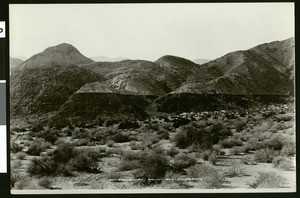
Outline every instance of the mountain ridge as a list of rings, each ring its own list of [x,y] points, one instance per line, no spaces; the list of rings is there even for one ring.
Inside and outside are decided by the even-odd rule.
[[[81,54],[74,46],[65,43],[47,48],[42,52],[35,55],[20,64],[11,76],[11,109],[13,114],[23,113],[21,114],[53,111],[57,111],[68,101],[67,107],[75,108],[71,103],[75,100],[87,99],[79,94],[95,94],[99,95],[98,99],[102,98],[108,101],[122,98],[122,102],[118,103],[120,108],[137,109],[132,111],[133,115],[139,115],[141,111],[137,104],[125,102],[127,100],[145,101],[141,103],[149,104],[149,100],[144,97],[152,96],[166,98],[162,100],[154,100],[152,106],[160,106],[159,102],[163,100],[164,106],[169,107],[168,102],[181,101],[183,96],[189,101],[187,94],[196,94],[205,95],[209,94],[254,95],[293,95],[294,83],[294,37],[285,40],[262,44],[246,50],[231,52],[219,58],[200,65],[181,57],[166,55],[159,58],[154,62],[143,60],[124,60],[113,62],[95,62]],[[91,109],[91,103],[77,101],[77,103],[89,105],[86,109]],[[101,96],[98,94],[109,94],[109,96]],[[94,100],[95,105],[102,102]],[[188,105],[194,104],[194,98]],[[105,107],[101,108],[96,112],[101,112]],[[118,108],[113,111],[119,112]],[[169,96],[173,99],[168,100]]]

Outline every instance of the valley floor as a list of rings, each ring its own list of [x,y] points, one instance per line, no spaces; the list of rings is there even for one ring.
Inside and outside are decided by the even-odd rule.
[[[60,129],[37,125],[39,118],[21,119],[11,119],[11,186],[13,190],[76,189],[184,189],[251,189],[296,189],[295,152],[295,116],[293,104],[276,104],[254,109],[239,111],[190,112],[168,115],[156,116],[144,121],[107,121],[101,126],[94,125],[78,126],[68,126]]]

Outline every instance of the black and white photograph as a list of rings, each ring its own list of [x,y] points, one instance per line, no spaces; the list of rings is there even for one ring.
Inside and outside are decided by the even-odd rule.
[[[54,4],[9,4],[9,87],[10,185],[12,194],[41,193],[159,193],[282,192],[296,192],[295,54],[295,16],[294,3],[174,3]]]

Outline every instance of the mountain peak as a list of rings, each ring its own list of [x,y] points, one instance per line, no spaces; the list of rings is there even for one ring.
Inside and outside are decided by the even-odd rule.
[[[187,59],[181,57],[170,55],[166,55],[164,56],[163,56],[155,61],[155,63],[159,64],[162,67],[168,66],[169,64],[182,65],[191,66],[191,65],[195,66],[196,64],[193,62]]]
[[[86,57],[80,53],[78,49],[76,49],[73,45],[66,43],[61,43],[61,44],[54,46],[46,48],[44,51],[33,56],[24,62],[18,67],[19,69],[26,68],[32,68],[47,67],[57,65],[63,66],[89,64],[94,62],[94,61]]]
[[[53,51],[53,50],[57,51],[68,52],[72,51],[77,52],[79,52],[78,49],[76,49],[73,45],[66,43],[61,43],[61,44],[54,46],[46,48],[44,51],[45,52]]]

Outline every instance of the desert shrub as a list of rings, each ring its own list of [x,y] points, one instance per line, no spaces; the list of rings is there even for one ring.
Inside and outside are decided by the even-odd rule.
[[[49,142],[53,144],[56,142],[60,135],[58,130],[44,130],[46,131],[42,131],[37,134],[37,137],[43,138],[46,142]]]
[[[172,131],[173,129],[172,124],[170,123],[166,123],[166,121],[163,123],[161,123],[161,128],[167,130],[168,131]]]
[[[130,140],[129,136],[127,134],[120,132],[121,133],[116,133],[113,137],[112,139],[116,142],[118,143],[129,142]]]
[[[280,135],[274,134],[276,135],[273,135],[267,143],[267,146],[272,149],[275,150],[281,150],[282,148],[286,143],[286,139],[281,135]]]
[[[222,141],[221,143],[224,148],[231,148],[235,146],[242,146],[243,144],[243,142],[239,139],[235,139],[231,137],[223,140]]]
[[[139,152],[123,152],[121,158],[121,162],[119,168],[120,171],[125,171],[132,170],[136,169],[140,167],[140,161],[142,157],[142,152],[138,151]]]
[[[16,143],[12,143],[10,147],[10,151],[13,153],[15,153],[19,152],[23,150],[23,146],[20,145]]]
[[[186,125],[191,122],[191,120],[184,118],[176,118],[178,119],[174,120],[173,127],[176,128],[180,127],[181,126]]]
[[[241,134],[242,134],[241,139],[243,142],[247,142],[251,137],[252,139],[252,134],[249,133],[245,131],[242,131]]]
[[[274,172],[260,172],[258,178],[254,182],[249,184],[250,187],[253,188],[284,188],[286,185],[286,178],[283,177]]]
[[[39,139],[36,139],[32,142],[28,148],[27,152],[30,156],[31,155],[39,156],[41,152],[47,151],[45,150],[51,147],[51,143],[47,142],[44,142],[43,139],[37,138]]]
[[[225,172],[225,176],[232,178],[232,177],[236,177],[243,176],[245,175],[245,171],[241,166],[241,165],[236,162],[234,162]]]
[[[23,140],[25,140],[30,141],[31,139],[31,137],[30,136],[26,134],[27,135],[24,135],[20,138]]]
[[[210,155],[211,155],[212,151],[213,150],[208,149],[202,152],[201,153],[201,158],[206,161],[208,160]]]
[[[107,178],[111,181],[113,182],[117,182],[120,181],[121,177],[122,179],[122,174],[121,174],[117,172],[112,172],[114,173],[110,173]]]
[[[216,123],[218,124],[214,124],[211,128],[209,132],[212,136],[211,139],[212,137],[212,142],[213,144],[217,144],[220,140],[222,140],[231,135],[232,135],[231,131],[225,126],[220,123]]]
[[[54,142],[54,145],[58,145],[61,144],[66,143],[66,142],[65,138],[58,138],[60,139],[56,139],[58,140]]]
[[[252,155],[246,155],[241,158],[241,162],[248,165],[256,165],[257,164],[252,157]]]
[[[104,142],[104,143],[114,135],[114,132],[110,130],[103,130],[105,131],[101,131],[95,132],[94,136],[95,140],[99,141]]]
[[[72,138],[75,139],[80,139],[89,138],[89,132],[86,130],[76,127],[72,132]]]
[[[140,163],[139,160],[124,160],[122,161],[121,161],[120,165],[118,169],[118,170],[123,171],[135,170],[136,169],[140,167]]]
[[[24,174],[16,173],[12,173],[10,179],[11,177],[11,182],[10,180],[11,187],[19,190],[22,190],[29,187],[27,186],[30,186],[31,182],[30,178]]]
[[[139,151],[133,152],[135,151],[125,151],[127,152],[123,152],[121,157],[123,161],[124,160],[129,160],[127,161],[136,160],[140,160],[142,158],[143,154],[143,152]]]
[[[267,131],[263,133],[260,133],[259,137],[258,135],[258,140],[261,141],[268,140],[272,137],[273,133],[269,131]]]
[[[215,189],[222,188],[225,182],[226,182],[224,176],[218,171],[212,167],[205,165],[198,165],[190,167],[187,171],[187,174],[189,178],[197,178],[201,179],[200,182],[203,182],[205,188],[210,189]]]
[[[68,143],[64,143],[59,145],[54,151],[50,153],[46,156],[39,159],[33,159],[30,164],[27,171],[31,176],[35,175],[42,176],[52,176],[60,174],[67,176],[72,176],[73,174],[72,172],[73,170],[89,172],[95,172],[98,170],[97,161],[99,159],[99,155],[95,156],[96,154],[91,151],[86,151],[84,150],[81,152],[74,148],[74,146]]]
[[[27,173],[28,172],[30,176],[38,175],[41,176],[48,176],[55,175],[58,167],[58,164],[51,159],[52,158],[45,156],[47,157],[43,157],[40,159],[33,159],[27,169]]]
[[[40,179],[38,183],[39,185],[40,186],[46,189],[51,189],[53,184],[53,179],[48,177],[44,177]]]
[[[118,129],[136,129],[140,127],[141,126],[137,123],[139,122],[122,121],[124,122],[122,122],[118,125]]]
[[[20,160],[15,160],[11,161],[11,169],[15,170],[13,169],[19,169],[23,164],[24,163]]]
[[[295,143],[288,143],[284,145],[281,150],[281,155],[290,157],[295,156],[296,152],[296,147]]]
[[[88,142],[87,146],[96,146],[97,144],[97,142],[93,141],[92,142]]]
[[[107,157],[106,150],[98,149],[87,148],[85,149],[82,151],[80,151],[89,157],[96,161],[98,161],[102,158],[105,157]]]
[[[203,128],[199,128],[196,126],[188,126],[183,129],[186,131],[186,132],[189,143],[189,145],[195,144],[193,145],[199,145],[202,147],[207,148],[211,146],[214,142],[212,142],[211,137],[211,135]]]
[[[107,146],[109,147],[113,147],[114,143],[114,141],[112,140],[108,140],[106,143]]]
[[[150,130],[158,131],[159,129],[159,125],[156,123],[149,123],[149,125],[147,125],[147,129]]]
[[[25,174],[21,174],[18,172],[14,172],[16,173],[11,173],[10,178],[10,185],[13,189],[15,186],[15,185],[18,181],[22,181],[26,176]]]
[[[244,148],[242,147],[234,147],[230,150],[230,154],[235,155],[240,155],[245,152]]]
[[[274,166],[287,171],[289,170],[293,170],[294,168],[294,164],[293,160],[292,160],[287,157],[281,156],[277,156],[276,158],[275,156],[272,162]]]
[[[142,143],[134,141],[131,141],[129,145],[132,150],[141,150],[145,149],[145,147]]]
[[[238,121],[237,121],[236,125],[235,123],[236,132],[240,132],[245,128],[246,124],[247,123],[241,120],[240,120]]]
[[[220,153],[221,151],[220,152],[221,146],[218,144],[216,144],[212,146],[211,149],[212,150],[216,152],[216,153]]]
[[[181,131],[177,133],[174,137],[173,141],[174,141],[176,146],[182,149],[183,149],[187,148],[190,144],[189,139],[188,139],[186,131]]]
[[[209,162],[214,165],[216,164],[218,160],[218,156],[216,152],[214,151],[209,155],[208,160]]]
[[[157,131],[158,138],[160,139],[164,139],[168,140],[169,138],[169,131],[165,129],[161,129]]]
[[[221,140],[222,140],[232,133],[225,127],[221,124],[220,123],[216,124],[213,124],[211,127],[205,128],[202,126],[193,123],[189,125],[184,127],[183,130],[176,134],[174,138],[175,145],[179,147],[180,148],[184,149],[191,145],[197,145],[197,147],[201,147],[202,149],[206,149],[211,147],[212,145],[216,144]]]
[[[135,179],[140,179],[141,184],[149,185],[157,183],[161,183],[162,179],[164,178],[168,169],[168,162],[166,158],[163,155],[152,152],[145,152],[140,161],[141,166],[134,174]]]
[[[25,141],[23,145],[25,147],[31,146],[30,145],[30,141]]]
[[[22,127],[18,128],[19,127],[10,128],[12,129],[10,130],[18,133],[21,132],[26,132],[27,131],[26,128],[23,127],[22,129]]]
[[[280,153],[277,151],[273,151],[275,150],[267,148],[265,149],[261,149],[256,151],[254,155],[254,160],[257,162],[264,162],[271,163],[274,157],[278,156]]]
[[[107,148],[106,154],[109,156],[114,154],[117,155],[122,155],[123,151],[121,148],[109,148],[108,150]]]
[[[83,153],[79,153],[81,154],[77,154],[75,157],[71,159],[69,163],[70,163],[72,167],[74,167],[75,170],[85,172],[97,172],[98,170],[98,166],[97,161],[93,159],[87,155]]]
[[[175,148],[177,147],[173,146],[169,149],[168,154],[172,157],[173,157],[179,153],[179,151]]]
[[[289,121],[293,119],[293,116],[292,116],[285,114],[279,114],[275,116],[275,117],[277,121],[278,122],[283,121],[287,122],[285,121]]]
[[[156,145],[152,148],[152,149],[154,153],[161,154],[166,154],[167,151],[165,151],[167,150],[160,145],[158,144]]]
[[[62,163],[66,163],[71,159],[75,157],[77,153],[74,146],[69,143],[66,143],[58,145],[58,147],[53,151],[52,156],[52,157],[55,162]]]
[[[158,143],[159,141],[159,139],[155,133],[154,134],[152,133],[144,133],[140,135],[139,135],[138,139],[143,142],[141,143],[146,147],[150,147],[154,144]]]
[[[168,171],[165,176],[165,178],[159,186],[162,188],[167,189],[187,189],[191,188],[191,185],[187,182],[185,180],[186,178],[184,176],[177,173],[175,173],[172,171]]]
[[[44,124],[38,123],[32,127],[31,130],[33,132],[39,132],[43,131],[43,125]]]
[[[73,170],[74,172],[74,167],[69,163],[65,164],[59,164],[57,169],[57,173],[61,174],[61,175],[69,177],[74,175]]]
[[[196,164],[196,159],[192,157],[187,155],[182,154],[177,156],[176,156],[174,160],[174,163],[172,163],[172,166],[176,172],[182,172],[183,170],[183,169],[187,168]]]
[[[254,151],[260,149],[261,149],[261,144],[258,140],[258,138],[255,138],[253,137],[251,138],[246,142],[245,147],[246,151]]]
[[[84,139],[80,139],[76,142],[76,146],[86,146],[90,143],[90,139],[86,138],[82,138]]]
[[[22,160],[24,160],[26,156],[26,153],[22,152],[17,152],[19,153],[15,153],[17,154],[15,155],[17,159]]]

